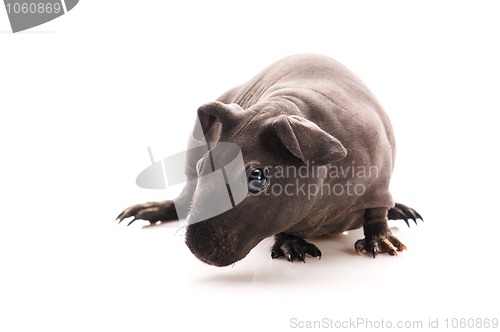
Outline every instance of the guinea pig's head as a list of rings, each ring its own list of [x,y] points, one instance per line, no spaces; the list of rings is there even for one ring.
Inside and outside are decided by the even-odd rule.
[[[297,193],[296,187],[318,179],[304,178],[290,178],[284,175],[283,171],[310,165],[321,166],[343,159],[347,152],[339,141],[310,121],[298,115],[286,115],[286,110],[271,104],[245,110],[237,105],[214,102],[200,107],[198,112],[201,128],[196,138],[196,130],[192,136],[198,140],[206,139],[210,151],[197,162],[198,179],[187,220],[186,243],[195,256],[204,262],[217,266],[226,266],[242,259],[263,239],[285,231],[301,220],[313,204],[313,200]]]

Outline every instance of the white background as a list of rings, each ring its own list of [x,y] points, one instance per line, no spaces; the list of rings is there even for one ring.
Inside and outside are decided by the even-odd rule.
[[[290,319],[306,320],[367,318],[376,321],[421,320],[438,319],[442,328],[447,317],[499,318],[498,259],[498,129],[500,60],[498,7],[494,1],[256,1],[248,2],[190,1],[81,1],[72,11],[58,19],[20,34],[12,34],[4,8],[0,8],[0,217],[0,331],[169,331],[216,327],[220,330],[290,330]],[[311,241],[322,249],[323,259],[294,264],[269,258],[270,238],[263,241],[244,260],[223,269],[202,264],[187,249],[178,223],[145,229],[142,222],[128,228],[113,221],[120,211],[131,204],[174,197],[174,192],[144,190],[135,186],[135,176],[150,163],[146,147],[151,146],[157,160],[182,150],[199,105],[212,100],[231,87],[247,80],[267,65],[287,55],[304,52],[322,53],[338,59],[362,78],[378,98],[392,119],[399,147],[392,187],[394,199],[416,208],[426,220],[407,229],[404,222],[393,223],[394,231],[409,249],[398,256],[358,257],[352,247],[363,231]]]

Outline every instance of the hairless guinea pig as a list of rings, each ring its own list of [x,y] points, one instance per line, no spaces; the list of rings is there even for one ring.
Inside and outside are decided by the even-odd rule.
[[[124,210],[117,218],[121,221],[126,218],[143,219],[153,223],[187,219],[186,243],[195,256],[204,262],[218,266],[226,266],[244,258],[262,239],[275,235],[275,243],[271,250],[271,258],[284,257],[292,262],[296,260],[304,261],[306,255],[320,258],[321,252],[317,247],[303,239],[364,227],[364,238],[355,242],[356,253],[368,252],[375,257],[379,252],[394,255],[407,248],[389,231],[387,219],[417,220],[422,218],[416,211],[402,204],[394,203],[389,186],[395,155],[395,144],[393,130],[386,114],[366,86],[352,73],[338,62],[325,56],[307,54],[291,56],[272,64],[247,83],[230,90],[214,101],[198,108],[198,120],[189,143],[185,170],[188,181],[179,197],[173,200],[134,205]]]

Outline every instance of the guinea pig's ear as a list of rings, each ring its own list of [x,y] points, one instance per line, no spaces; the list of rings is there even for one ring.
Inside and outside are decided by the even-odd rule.
[[[217,141],[220,135],[221,129],[221,125],[229,125],[233,119],[234,121],[238,114],[242,109],[238,104],[226,104],[216,101],[205,104],[198,108],[198,117],[199,123],[196,124],[192,135],[195,140],[200,141],[206,140],[207,141]]]
[[[313,162],[317,165],[326,165],[341,160],[346,157],[347,151],[340,141],[322,129],[314,123],[302,117],[293,115],[291,116],[281,115],[273,122],[273,126],[276,131],[278,136],[283,144],[292,154],[306,162]]]

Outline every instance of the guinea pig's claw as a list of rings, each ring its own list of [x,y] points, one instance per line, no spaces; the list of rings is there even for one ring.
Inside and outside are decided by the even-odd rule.
[[[357,254],[361,256],[365,251],[364,246],[365,248],[365,241],[363,240],[357,240],[355,244],[355,250]]]
[[[271,250],[271,257],[274,259],[280,257],[285,257],[288,261],[293,263],[294,260],[298,260],[305,263],[305,258],[307,254],[313,257],[321,257],[321,252],[315,245],[311,244],[300,238],[285,233],[281,233],[275,236],[275,243]]]
[[[400,219],[404,220],[408,227],[410,227],[410,225],[409,220],[413,220],[413,221],[417,226],[417,220],[419,219],[423,221],[423,219],[419,213],[415,210],[405,205],[400,203],[396,203],[395,206],[388,211],[388,219],[392,220],[396,220]]]
[[[177,211],[176,213],[175,207],[172,201],[164,201],[162,202],[150,202],[142,204],[138,204],[131,206],[118,215],[117,219],[119,223],[128,218],[134,218],[128,223],[127,227],[137,220],[144,220],[149,221],[151,225],[155,224],[159,221],[161,222],[174,220],[178,220]]]
[[[398,251],[407,250],[406,246],[400,242],[397,238],[391,235],[387,236],[373,239],[368,241],[365,239],[358,240],[355,244],[355,250],[358,255],[360,255],[365,252],[369,252],[374,259],[379,253],[386,253],[392,256],[398,256]]]
[[[135,216],[127,225],[127,227],[131,225],[133,222],[137,220],[137,219]]]
[[[305,263],[305,258],[304,254],[300,253],[299,253],[297,257],[298,259],[304,263]]]
[[[371,250],[371,251],[373,258],[376,258],[376,256],[378,253],[378,251],[376,247],[373,247]]]
[[[396,256],[398,255],[396,249],[392,243],[387,239],[383,239],[382,241],[388,248],[387,252],[392,256]]]

